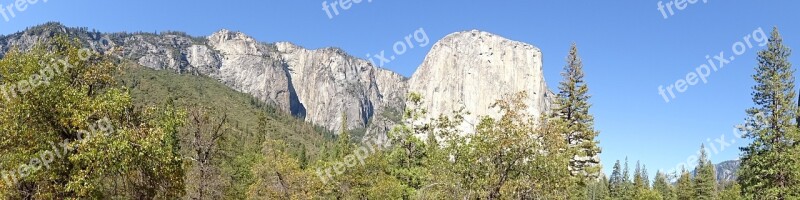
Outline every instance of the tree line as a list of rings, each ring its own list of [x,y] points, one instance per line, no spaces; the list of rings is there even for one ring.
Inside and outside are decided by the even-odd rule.
[[[742,165],[736,182],[718,182],[715,169],[701,145],[701,155],[693,174],[685,169],[678,174],[657,173],[652,182],[645,166],[637,163],[631,176],[626,158],[624,165],[617,160],[610,176],[603,175],[599,161],[600,147],[590,109],[589,89],[584,79],[583,64],[574,43],[567,57],[553,111],[537,116],[527,113],[526,93],[509,94],[492,105],[502,112],[500,118],[482,117],[470,135],[461,130],[466,111],[460,110],[432,119],[423,119],[427,111],[419,105],[426,100],[418,94],[409,94],[402,121],[387,134],[386,147],[365,156],[353,156],[362,148],[344,128],[328,146],[322,146],[318,152],[306,152],[306,148],[294,148],[280,137],[269,137],[277,133],[267,118],[260,117],[256,135],[248,138],[259,142],[257,156],[250,157],[234,173],[250,181],[239,183],[214,182],[223,174],[218,158],[234,148],[226,136],[236,132],[226,114],[202,107],[177,107],[172,104],[143,107],[134,106],[129,92],[114,80],[118,67],[109,57],[98,54],[78,61],[80,44],[63,36],[27,52],[11,51],[0,62],[1,83],[14,83],[30,77],[43,67],[39,60],[67,57],[74,66],[64,74],[0,105],[0,125],[4,138],[0,143],[0,167],[14,168],[18,178],[13,179],[4,171],[0,185],[0,197],[7,199],[72,199],[91,198],[156,199],[220,199],[231,198],[262,199],[795,199],[800,198],[800,122],[789,49],[776,29],[772,32],[767,48],[759,52],[753,91],[754,107],[747,110],[749,131],[743,136],[754,141],[742,149]],[[115,128],[110,134],[79,140],[81,130],[94,130],[91,124],[104,118]],[[60,142],[69,149],[63,152],[65,156],[49,161],[48,166],[32,161],[35,155],[51,150],[54,142]],[[231,197],[216,184],[240,185],[242,196]],[[332,169],[342,173],[328,173],[323,169]]]

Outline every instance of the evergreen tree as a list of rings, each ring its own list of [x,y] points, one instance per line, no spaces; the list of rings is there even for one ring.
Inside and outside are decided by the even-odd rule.
[[[586,199],[593,200],[603,200],[608,199],[610,198],[608,180],[605,175],[601,175],[601,177],[597,180],[590,182],[587,188],[587,194]]]
[[[386,170],[399,181],[406,190],[402,195],[405,199],[416,195],[416,190],[420,189],[424,186],[425,180],[425,176],[428,172],[424,162],[427,156],[426,150],[428,150],[423,140],[415,135],[427,135],[431,129],[430,124],[421,124],[415,123],[421,120],[422,115],[425,111],[420,108],[423,100],[422,96],[416,93],[411,93],[408,97],[409,105],[404,113],[404,118],[405,123],[395,127],[387,134],[393,147],[385,152],[388,165]]]
[[[594,159],[601,153],[598,143],[595,139],[599,133],[593,128],[594,118],[589,112],[591,105],[589,102],[588,87],[584,80],[584,75],[582,61],[578,54],[578,50],[576,45],[572,44],[570,51],[566,59],[567,63],[562,74],[563,78],[558,87],[560,91],[558,95],[557,102],[558,106],[556,114],[566,123],[563,127],[571,155],[570,168],[572,175],[579,177],[579,184],[583,185],[586,180],[594,179],[598,177],[600,171],[599,160]]]
[[[655,178],[653,185],[653,190],[654,190],[659,193],[662,199],[666,200],[673,199],[672,186],[668,181],[667,175],[660,171],[658,171]]]
[[[309,199],[320,194],[320,190],[313,190],[309,184],[318,182],[313,178],[317,178],[310,173],[304,172],[301,168],[299,161],[286,152],[286,144],[279,140],[268,139],[264,144],[262,152],[265,157],[265,162],[254,166],[252,169],[256,179],[250,186],[247,195],[249,199]]]
[[[719,195],[719,199],[726,200],[739,200],[744,199],[741,194],[741,188],[738,183],[734,183],[727,186],[723,189],[722,190]]]
[[[643,181],[644,175],[642,169],[642,167],[639,161],[637,161],[636,167],[634,173],[634,188],[638,190],[640,189],[644,189],[646,184],[644,180]]]
[[[756,72],[753,76],[756,84],[753,88],[752,99],[756,106],[747,110],[748,117],[747,130],[743,136],[753,140],[748,146],[742,148],[743,153],[741,166],[738,179],[743,191],[749,198],[768,199],[800,199],[800,148],[800,137],[795,119],[798,115],[798,109],[795,103],[796,92],[794,88],[794,71],[789,60],[792,51],[783,44],[783,39],[775,27],[772,32],[766,49],[758,52]]]
[[[623,194],[624,186],[625,182],[621,171],[621,164],[619,160],[618,159],[613,167],[612,174],[609,180],[609,192],[611,197],[614,198],[621,198]]]
[[[303,144],[303,146],[300,153],[299,157],[300,161],[299,160],[301,169],[306,169],[308,165],[308,160],[307,149]]]
[[[717,185],[715,167],[712,163],[708,158],[704,145],[701,145],[700,154],[697,167],[695,169],[694,185],[695,189],[695,195],[697,199],[702,200],[716,199],[716,189]]]
[[[644,183],[644,188],[649,190],[650,188],[650,181],[648,173],[646,166],[647,165],[643,165],[642,168],[642,179]]]
[[[348,131],[347,130],[347,119],[345,114],[343,111],[342,116],[342,117],[340,133],[338,134],[335,151],[335,158],[339,159],[343,158],[349,154],[352,153],[353,145],[351,142],[351,137]]]
[[[635,170],[634,177],[634,181],[633,186],[634,184],[635,199],[652,199],[658,196],[658,193],[650,190],[650,185],[648,176],[646,166],[642,165],[637,160],[637,166]]]
[[[676,186],[676,196],[678,200],[691,200],[695,199],[694,188],[692,180],[690,173],[686,170],[682,168],[681,174],[677,181]]]
[[[629,169],[628,159],[626,156],[625,163],[623,170],[623,183],[622,187],[623,189],[622,195],[622,199],[633,199],[635,195],[636,191],[633,183],[630,176]]]

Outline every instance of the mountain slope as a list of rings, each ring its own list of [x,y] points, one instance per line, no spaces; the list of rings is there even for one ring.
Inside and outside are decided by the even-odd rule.
[[[221,155],[214,155],[213,168],[220,171],[219,179],[207,182],[223,183],[215,189],[222,192],[227,197],[245,198],[249,185],[255,180],[251,170],[258,163],[265,159],[261,152],[266,138],[277,139],[286,142],[287,151],[299,159],[316,160],[325,153],[324,149],[331,147],[334,135],[324,128],[316,126],[296,118],[258,100],[247,94],[238,92],[215,80],[207,77],[184,74],[178,74],[163,70],[154,70],[132,63],[125,63],[125,70],[117,79],[129,89],[135,105],[140,106],[163,106],[172,101],[177,108],[206,107],[215,113],[219,119],[223,113],[228,116],[228,129],[220,143]],[[181,154],[189,159],[193,155],[191,147],[187,147]],[[270,131],[262,133],[261,126]],[[186,178],[198,178],[188,174]],[[263,116],[265,120],[261,121],[259,116]]]
[[[335,132],[341,130],[342,117],[346,118],[347,129],[371,137],[385,138],[387,132],[401,118],[407,92],[420,92],[427,101],[424,107],[429,110],[428,117],[435,117],[463,107],[470,112],[465,126],[476,123],[479,116],[487,115],[497,117],[497,111],[489,108],[491,104],[505,95],[524,91],[528,93],[529,114],[536,116],[549,109],[553,95],[547,90],[542,71],[542,55],[540,50],[534,46],[480,31],[468,31],[451,34],[435,44],[423,63],[411,79],[390,71],[376,67],[367,61],[356,58],[337,48],[309,50],[287,42],[269,43],[259,42],[243,33],[226,30],[219,31],[207,37],[193,37],[181,32],[143,33],[102,33],[84,28],[69,28],[57,23],[48,23],[14,34],[0,37],[0,57],[13,46],[25,50],[40,40],[45,40],[57,34],[66,34],[101,52],[153,69],[169,71],[180,74],[190,74],[210,77],[239,92],[245,93],[282,111]]]

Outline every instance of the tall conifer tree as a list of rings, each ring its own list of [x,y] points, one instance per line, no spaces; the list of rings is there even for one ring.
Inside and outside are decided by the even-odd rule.
[[[570,165],[573,176],[581,176],[593,179],[598,177],[600,170],[599,160],[597,157],[601,151],[595,138],[599,133],[593,127],[594,122],[593,117],[589,112],[590,105],[589,100],[588,87],[584,80],[584,75],[582,61],[579,56],[577,46],[573,43],[566,60],[567,64],[564,68],[562,74],[563,79],[559,84],[559,92],[557,102],[559,106],[556,113],[564,124],[565,134],[572,155]]]
[[[697,199],[702,200],[716,199],[717,195],[717,190],[716,192],[717,185],[715,167],[709,159],[706,151],[704,145],[701,145],[697,168],[696,166],[695,171],[695,177],[694,181],[695,193]]]
[[[777,199],[800,199],[800,152],[798,142],[800,138],[795,120],[798,115],[798,108],[795,102],[796,93],[795,88],[794,70],[789,61],[791,50],[783,44],[783,39],[776,28],[774,28],[766,48],[758,53],[756,72],[753,76],[756,84],[753,88],[752,99],[756,107],[748,109],[747,113],[750,119],[747,124],[748,130],[743,137],[752,139],[752,143],[741,149],[743,153],[739,181],[743,191],[750,198]]]

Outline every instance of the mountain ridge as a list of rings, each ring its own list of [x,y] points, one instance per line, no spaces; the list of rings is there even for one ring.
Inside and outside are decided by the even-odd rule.
[[[330,47],[310,49],[285,41],[270,43],[259,41],[245,33],[223,29],[204,37],[192,36],[182,32],[144,33],[103,33],[85,28],[70,28],[58,23],[47,23],[12,34],[0,36],[0,57],[14,45],[23,50],[32,47],[37,41],[45,40],[58,34],[66,34],[99,51],[132,61],[152,69],[204,75],[211,77],[238,91],[249,94],[286,112],[335,132],[341,131],[344,120],[348,130],[359,130],[368,136],[386,139],[385,133],[395,124],[399,122],[405,107],[405,95],[409,92],[421,92],[428,99],[437,101],[437,111],[428,116],[432,118],[449,108],[454,108],[466,101],[478,113],[471,115],[473,119],[480,115],[493,115],[488,110],[490,103],[500,98],[512,89],[530,92],[532,112],[535,116],[547,110],[553,95],[547,88],[541,70],[541,51],[532,45],[512,40],[483,31],[473,30],[454,32],[436,42],[423,63],[410,78],[390,70],[378,67],[364,59],[353,56],[340,48]],[[533,87],[525,87],[526,83],[506,81],[514,86],[500,92],[484,88],[480,93],[483,98],[456,98],[476,95],[463,89],[471,86],[492,83],[481,79],[472,85],[457,75],[468,70],[460,65],[467,66],[494,66],[497,70],[475,71],[475,77],[486,76],[515,81],[518,70],[529,70],[523,75],[537,77]],[[425,67],[451,71],[440,71],[436,83],[461,88],[452,95],[443,95],[434,88],[417,87],[412,90],[411,85],[424,85],[418,75],[420,68]],[[468,58],[477,52],[469,49],[477,49],[488,55],[503,55],[474,62],[440,62],[434,65],[424,64],[448,59],[454,55]],[[441,54],[434,50],[455,38],[459,46],[448,47],[467,50],[461,53]],[[473,37],[477,41],[492,40],[486,43],[473,43],[468,39]],[[486,49],[483,44],[496,45]],[[521,80],[530,80],[522,76]]]

